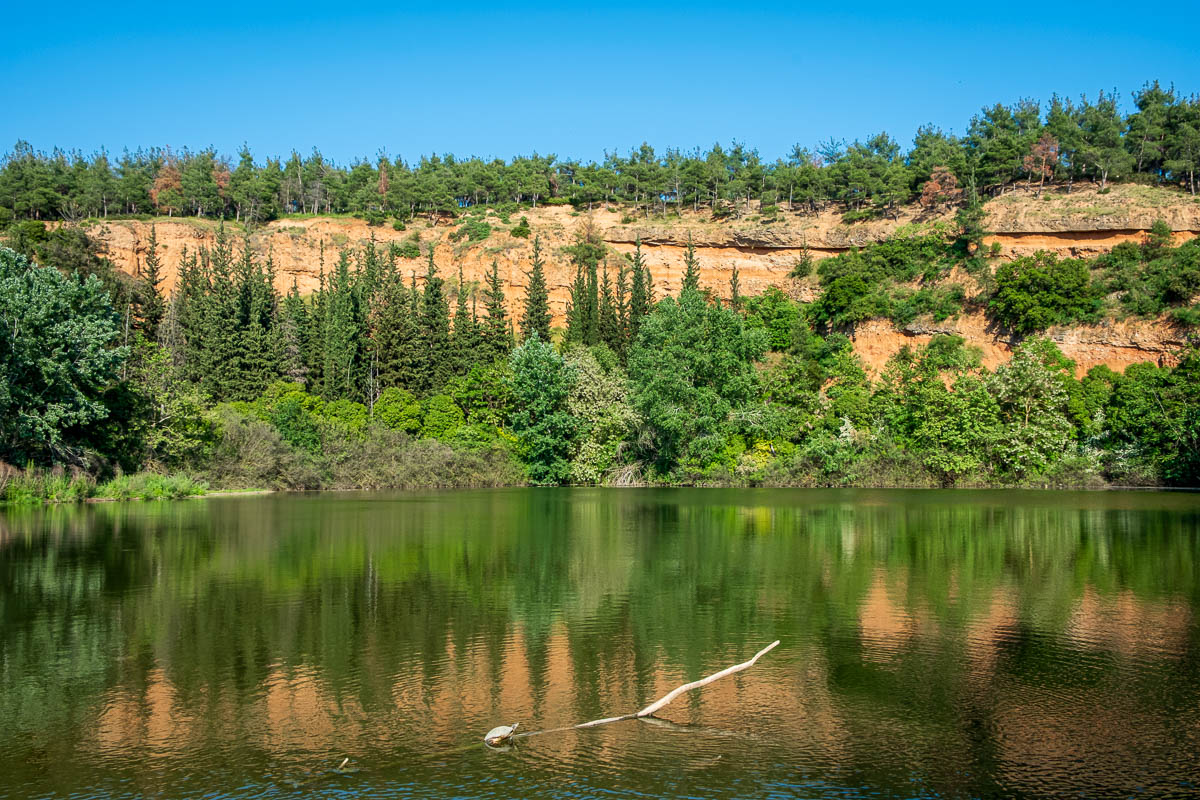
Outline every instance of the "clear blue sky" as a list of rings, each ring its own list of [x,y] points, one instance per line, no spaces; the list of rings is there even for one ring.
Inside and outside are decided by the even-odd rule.
[[[232,154],[246,141],[258,158],[317,148],[340,163],[381,151],[412,160],[430,151],[505,157],[536,152],[589,159],[647,141],[657,147],[693,147],[739,139],[770,159],[832,136],[850,140],[886,130],[907,146],[918,125],[928,121],[960,133],[983,104],[1118,89],[1123,102],[1148,78],[1174,84],[1186,95],[1200,90],[1200,55],[1195,46],[1200,4],[1170,0],[1151,4],[1067,1],[1056,4],[862,2],[855,4],[689,3],[641,8],[621,3],[427,4],[272,3],[253,6],[136,2],[15,4],[4,13],[6,32],[0,60],[0,151],[22,137],[40,149],[120,150],[153,145],[208,147]]]

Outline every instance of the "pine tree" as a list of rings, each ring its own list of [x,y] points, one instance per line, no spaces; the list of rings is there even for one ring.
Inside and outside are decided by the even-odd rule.
[[[453,373],[454,366],[451,348],[449,307],[445,294],[443,280],[437,275],[434,259],[434,249],[431,243],[428,254],[428,268],[422,294],[420,313],[420,335],[424,358],[420,378],[420,391],[427,395],[440,391]]]
[[[575,277],[571,287],[569,304],[567,310],[567,323],[566,338],[567,342],[588,344],[588,330],[591,325],[587,279],[582,266],[577,263]]]
[[[485,293],[485,305],[487,312],[487,321],[483,336],[487,353],[490,359],[507,358],[513,347],[512,336],[506,308],[503,286],[500,280],[497,262],[494,258]]]
[[[160,287],[163,279],[161,272],[161,264],[157,251],[156,227],[152,224],[149,236],[143,279],[144,283],[144,291],[139,310],[139,326],[147,338],[153,341],[158,339],[160,326],[166,310],[164,298]]]
[[[739,273],[736,263],[732,268],[730,283],[730,296],[729,307],[736,311],[741,309],[742,299],[740,292]]]
[[[693,291],[698,292],[700,279],[699,266],[690,232],[689,233],[688,240],[684,258],[685,270],[683,277],[681,291],[681,296],[684,292]]]
[[[524,314],[521,321],[521,332],[523,341],[529,338],[536,332],[543,342],[549,342],[551,317],[548,300],[548,293],[544,273],[544,264],[541,258],[540,237],[534,237],[531,271],[527,274],[528,281],[525,302]]]
[[[589,227],[573,246],[566,248],[576,266],[576,277],[572,287],[570,307],[568,311],[568,321],[567,340],[591,346],[600,341],[599,322],[599,290],[598,267],[605,254],[605,248],[597,233]]]

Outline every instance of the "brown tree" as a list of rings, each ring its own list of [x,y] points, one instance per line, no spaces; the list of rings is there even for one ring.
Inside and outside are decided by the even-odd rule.
[[[1031,187],[1035,174],[1039,179],[1039,189],[1037,194],[1040,198],[1046,177],[1051,177],[1058,162],[1060,148],[1058,140],[1047,131],[1034,143],[1029,154],[1024,157],[1023,166],[1029,174],[1027,185]]]
[[[165,210],[169,216],[182,208],[183,200],[180,171],[174,162],[167,162],[158,170],[150,190],[151,200],[160,212]]]
[[[960,198],[962,193],[958,186],[957,180],[953,173],[945,166],[937,166],[932,171],[930,177],[923,186],[919,202],[923,207],[932,208],[943,202],[953,202]]]

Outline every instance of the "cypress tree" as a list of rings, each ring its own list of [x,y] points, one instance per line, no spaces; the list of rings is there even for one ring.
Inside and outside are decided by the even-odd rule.
[[[698,261],[695,254],[695,249],[692,240],[691,234],[689,231],[688,241],[685,253],[685,270],[682,281],[681,294],[690,291],[699,291],[700,278]]]
[[[324,341],[323,394],[327,399],[346,398],[356,398],[360,396],[361,343],[363,338],[358,322],[359,312],[357,295],[350,270],[350,260],[348,251],[342,250],[338,264],[329,282],[325,307],[326,320]]]
[[[218,230],[213,250],[200,249],[194,286],[199,292],[190,302],[195,306],[195,314],[191,316],[187,333],[189,354],[188,365],[190,375],[210,397],[216,400],[228,400],[239,385],[240,369],[240,298],[234,278],[232,249],[222,223]]]
[[[621,259],[619,263],[615,291],[615,303],[619,329],[623,343],[628,342],[629,334],[629,267],[626,259]]]
[[[469,311],[466,300],[469,292],[464,280],[461,263],[459,269],[455,312],[453,322],[452,348],[454,373],[458,375],[465,375],[477,359],[479,347],[479,335],[474,312],[474,305]]]
[[[568,250],[576,266],[576,277],[572,287],[567,336],[567,340],[591,346],[600,341],[599,324],[599,292],[598,267],[605,254],[604,247],[595,231],[589,228]]]
[[[524,314],[521,321],[522,340],[529,339],[535,332],[544,342],[549,342],[551,317],[548,301],[548,293],[544,273],[544,264],[541,258],[540,236],[534,239],[531,269],[527,275],[528,281],[525,301]]]
[[[587,280],[582,265],[577,264],[575,278],[571,286],[569,305],[567,311],[567,322],[566,341],[574,343],[587,343],[590,320]]]
[[[613,296],[611,284],[606,266],[605,266],[600,294],[597,325],[599,341],[604,343],[617,354],[621,355],[624,351],[624,337]]]
[[[420,378],[420,390],[426,394],[434,394],[442,388],[453,373],[454,366],[450,337],[450,319],[448,303],[445,294],[443,281],[437,274],[434,262],[434,249],[431,243],[428,254],[428,268],[422,295],[420,314],[421,340],[423,348],[424,362]]]
[[[257,396],[280,374],[281,344],[278,335],[278,296],[274,287],[274,262],[269,255],[265,265],[255,258],[247,236],[243,246],[242,256],[234,273],[237,313],[229,322],[235,333],[233,341],[236,370],[227,394],[234,399],[249,400]]]
[[[634,255],[631,261],[632,275],[632,281],[629,304],[628,329],[630,342],[636,340],[642,323],[649,312],[651,303],[648,282],[649,272],[645,265],[641,250],[640,238],[636,241]]]
[[[165,312],[165,301],[160,287],[163,279],[161,273],[161,264],[157,251],[156,226],[152,225],[149,237],[143,278],[145,286],[139,310],[140,327],[147,338],[153,341],[158,339],[159,331]]]
[[[485,305],[487,312],[487,321],[483,336],[486,350],[490,359],[507,358],[513,347],[512,336],[506,309],[503,286],[500,280],[497,262],[494,258],[485,293]]]
[[[382,287],[379,307],[375,319],[375,341],[380,389],[399,386],[410,387],[414,385],[413,360],[415,352],[417,329],[410,298],[410,293],[399,274],[388,275]]]
[[[739,272],[735,263],[732,268],[730,283],[730,308],[736,311],[741,309],[742,302],[740,293]]]
[[[327,279],[324,272],[322,259],[318,280],[318,287],[311,297],[311,308],[308,317],[308,324],[304,332],[304,350],[306,362],[306,379],[308,391],[320,395],[324,395],[325,335],[327,299]]]
[[[280,323],[280,333],[281,351],[280,370],[283,377],[296,382],[304,382],[308,373],[306,346],[307,333],[309,328],[309,316],[305,301],[300,295],[295,278],[292,287],[284,299]]]

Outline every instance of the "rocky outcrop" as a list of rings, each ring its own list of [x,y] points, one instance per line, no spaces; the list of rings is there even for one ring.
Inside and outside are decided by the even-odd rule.
[[[1053,328],[1045,333],[1076,366],[1076,375],[1081,376],[1093,367],[1103,365],[1121,373],[1130,364],[1150,361],[1162,365],[1175,364],[1177,351],[1187,342],[1187,334],[1167,317],[1150,320],[1108,320],[1095,325]],[[913,347],[924,345],[937,335],[953,335],[962,337],[968,345],[980,348],[984,366],[992,369],[1008,360],[1019,341],[977,312],[941,322],[917,321],[899,329],[886,320],[873,320],[857,326],[852,335],[855,350],[870,370],[879,373],[890,357],[906,346]]]

